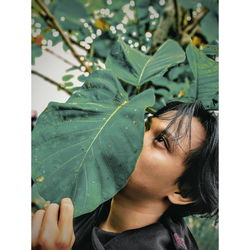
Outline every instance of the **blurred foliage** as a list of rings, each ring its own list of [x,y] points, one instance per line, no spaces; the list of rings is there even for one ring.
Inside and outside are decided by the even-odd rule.
[[[210,83],[218,88],[218,67],[217,63],[218,57],[218,0],[138,0],[134,1],[90,0],[48,0],[44,2],[40,0],[32,0],[32,63],[35,64],[35,59],[59,43],[63,43],[63,47],[65,51],[71,50],[70,43],[78,52],[73,54],[81,64],[69,68],[66,73],[77,70],[83,74],[78,78],[79,82],[84,82],[86,78],[93,70],[105,68],[105,61],[119,37],[129,46],[147,55],[152,55],[169,38],[174,39],[185,49],[191,43],[202,52],[197,52],[195,60],[202,60],[202,53],[211,59],[205,70],[209,70],[209,67],[214,67],[214,77],[210,77],[209,83],[205,83],[207,87]],[[205,89],[203,84],[199,85],[199,81],[203,76],[195,76],[194,68],[190,67],[190,61],[187,60],[171,68],[161,78],[152,80],[151,84],[145,87],[154,87],[156,91],[157,101],[155,108],[162,106],[171,99],[175,98],[184,101],[192,101],[200,98],[201,94],[207,95],[207,101],[202,103],[209,109],[218,109],[218,92],[210,91],[202,93]],[[65,81],[61,84],[66,89],[75,88],[74,83]],[[63,37],[62,33],[70,39],[68,43]],[[137,91],[128,86],[132,94]]]
[[[184,101],[193,101],[197,99],[201,100],[208,109],[218,110],[218,0],[138,0],[134,1],[104,0],[32,0],[32,64],[36,65],[36,58],[42,56],[45,51],[51,51],[55,45],[62,43],[65,53],[70,50],[73,56],[78,59],[78,64],[69,66],[62,78],[59,89],[75,89],[72,80],[75,71],[82,72],[77,81],[84,83],[87,77],[92,71],[105,68],[109,63],[104,64],[111,50],[124,43],[123,48],[131,49],[140,51],[145,57],[154,55],[167,39],[172,39],[179,43],[186,53],[186,60],[167,67],[163,74],[156,78],[151,78],[140,87],[140,91],[154,87],[157,101],[153,108],[157,109],[171,100],[176,99]],[[187,222],[196,239],[201,250],[218,250],[218,235],[217,228],[213,226],[210,220],[193,217],[187,217]],[[138,90],[137,86],[129,84],[120,79],[125,89],[130,96],[136,94]],[[116,42],[120,38],[120,45]]]
[[[217,250],[218,248],[218,225],[219,224],[215,225],[214,220],[210,219],[201,218],[197,216],[190,216],[185,218],[185,220],[189,228],[196,240],[199,248],[201,250]]]

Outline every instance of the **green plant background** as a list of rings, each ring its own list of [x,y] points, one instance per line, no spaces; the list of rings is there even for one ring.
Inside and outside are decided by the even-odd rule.
[[[43,56],[45,50],[52,50],[55,45],[62,43],[65,53],[70,52],[77,59],[78,64],[70,65],[63,75],[61,82],[56,82],[48,76],[34,70],[31,72],[40,76],[50,82],[57,85],[59,91],[65,91],[70,97],[76,88],[72,79],[76,72],[81,72],[77,82],[85,84],[87,78],[91,73],[104,68],[105,64],[121,82],[121,86],[130,98],[150,88],[155,91],[156,102],[152,108],[154,111],[171,100],[193,101],[199,99],[207,109],[218,111],[218,0],[156,0],[117,1],[105,0],[56,0],[50,1],[32,0],[32,64],[36,65],[36,58]],[[218,230],[211,220],[189,216],[186,220],[198,243],[202,250],[218,250]],[[39,205],[34,187],[33,199],[38,207]],[[171,52],[178,57],[172,59]],[[132,74],[125,73],[132,69]],[[168,64],[167,55],[171,58]],[[179,43],[178,47],[174,42]]]

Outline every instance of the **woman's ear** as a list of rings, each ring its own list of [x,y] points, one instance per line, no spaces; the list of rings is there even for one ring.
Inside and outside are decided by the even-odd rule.
[[[180,192],[176,191],[177,192],[173,192],[169,194],[168,193],[168,198],[171,203],[177,205],[186,205],[194,202],[189,198],[184,198],[181,194]]]

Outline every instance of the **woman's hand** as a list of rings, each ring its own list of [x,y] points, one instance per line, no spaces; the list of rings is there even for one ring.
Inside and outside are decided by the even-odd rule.
[[[71,249],[75,240],[75,237],[73,229],[73,212],[74,208],[72,203],[69,198],[65,198],[61,200],[60,208],[58,204],[53,203],[47,206],[45,210],[39,210],[33,215],[32,220],[32,249],[47,250],[56,250],[58,249],[63,250],[67,250]]]

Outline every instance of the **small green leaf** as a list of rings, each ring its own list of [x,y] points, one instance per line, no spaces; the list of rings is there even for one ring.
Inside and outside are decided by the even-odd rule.
[[[53,34],[52,30],[49,30],[45,32],[44,35],[46,40],[51,40],[52,42],[52,46],[54,46],[61,42],[63,42],[62,38],[60,34],[57,34],[59,35],[55,37]]]
[[[71,1],[65,0],[55,1],[55,6],[53,6],[53,14],[60,20],[61,17],[64,17],[68,19],[64,21],[65,23],[69,20],[71,19],[75,21],[78,21],[79,24],[77,25],[81,25],[81,22],[80,24],[79,19],[84,17],[88,17],[88,15],[85,8],[84,3],[76,0],[69,0]]]
[[[165,77],[158,77],[160,78],[155,78],[153,81],[153,85],[160,87],[167,87],[170,82],[171,84],[171,81]]]
[[[210,42],[214,41],[218,39],[218,20],[217,15],[213,12],[210,11],[201,21],[200,26],[201,24],[201,30],[203,35],[205,35],[208,41],[209,42]]]
[[[185,64],[186,65],[179,65],[169,70],[168,74],[168,78],[171,80],[175,80],[179,78],[177,77],[181,77],[179,76],[185,74],[185,75],[190,73],[191,75],[191,70],[189,65]]]
[[[197,6],[198,3],[203,4],[201,5],[207,8],[212,11],[216,11],[218,7],[218,1],[216,0],[187,0],[189,1],[185,0],[177,0],[179,4],[180,3],[185,9],[191,9],[196,10]]]
[[[137,19],[143,19],[147,17],[149,15],[148,6],[144,8],[138,7],[136,9],[136,15]]]
[[[78,81],[83,82],[85,82],[88,77],[87,77],[84,75],[80,75],[79,77],[78,75],[78,79],[77,77]]]
[[[200,0],[187,0],[189,1],[185,0],[176,0],[186,9],[195,9],[197,4],[199,1]]]
[[[74,85],[73,82],[68,82],[64,83],[65,87],[70,87]]]
[[[155,94],[165,97],[170,97],[170,95],[169,91],[168,91],[165,89],[157,89],[156,91],[155,89]]]
[[[144,131],[144,118],[145,108],[154,104],[154,93],[152,89],[144,91],[130,99],[118,80],[114,78],[111,72],[106,70],[101,70],[93,72],[81,88],[75,88],[74,92],[66,103],[50,103],[47,108],[39,117],[32,135],[32,162],[33,166],[32,177],[39,194],[46,200],[59,203],[63,197],[70,197],[74,204],[74,215],[77,216],[92,211],[102,203],[112,197],[125,186],[134,168],[142,147]],[[36,181],[42,176],[43,182]]]
[[[181,91],[186,92],[189,88],[189,84],[188,84],[185,82],[177,82],[171,81],[164,77],[160,77],[162,78],[155,79],[153,82],[153,83],[155,86],[164,87],[168,89],[168,97],[172,96],[178,96],[178,93],[179,95]],[[158,92],[156,91],[156,93],[160,93]]]
[[[68,72],[75,70],[80,70],[80,67],[78,66],[73,66],[69,68],[65,71]]]
[[[125,2],[124,4],[124,1],[113,1],[111,5],[107,7],[111,10],[113,11],[115,10],[119,10],[113,13],[117,14],[116,13],[120,10],[123,8],[122,7],[127,3]]]
[[[35,63],[35,58],[40,57],[42,54],[42,50],[40,46],[36,46],[38,45],[32,43],[32,65],[36,64]]]
[[[78,31],[82,30],[82,23],[80,22],[80,18],[83,18],[88,19],[89,17],[85,7],[84,2],[76,0],[62,0],[58,1],[51,1],[50,5],[49,6],[50,10],[54,16],[55,16],[59,23],[61,27],[65,30],[78,30]]]
[[[208,44],[206,46],[205,44],[202,48],[202,52],[206,54],[207,55],[213,55],[218,56],[219,52],[219,49],[218,45]]]
[[[74,77],[74,75],[70,74],[68,75],[66,75],[62,77],[63,82],[64,81],[68,81]]]
[[[145,83],[155,78],[161,77],[167,70],[171,66],[173,66],[184,61],[185,59],[185,53],[176,41],[170,40],[166,41],[158,50],[153,56],[147,56],[135,49],[130,48],[130,46],[125,43],[120,39],[119,39],[118,43],[114,46],[111,52],[106,61],[106,67],[112,71],[118,78],[137,87],[139,87]]]

